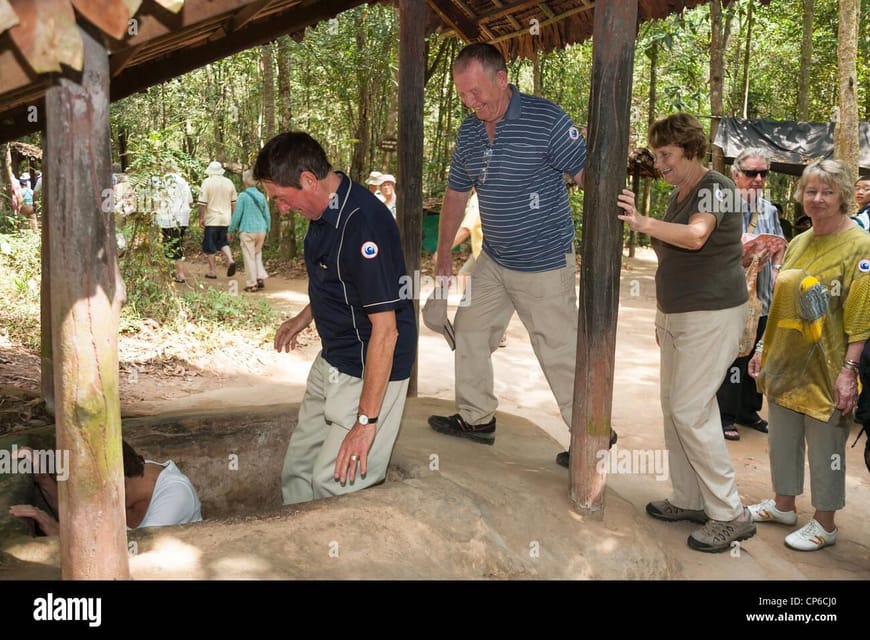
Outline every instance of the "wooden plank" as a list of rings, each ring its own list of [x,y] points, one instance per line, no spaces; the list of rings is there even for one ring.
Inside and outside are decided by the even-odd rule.
[[[116,39],[122,38],[127,31],[128,21],[132,17],[126,3],[122,0],[71,0],[73,7],[89,21],[105,33]]]
[[[420,151],[423,147],[424,83],[426,65],[425,26],[428,20],[426,5],[416,0],[400,0],[399,83],[399,112],[403,116],[399,119],[398,134],[398,168],[397,201],[398,221],[407,272],[414,282],[419,280],[413,276],[421,270],[422,229],[422,183],[423,161]],[[415,362],[409,386],[408,396],[417,396],[417,367]],[[419,319],[419,292],[415,291],[415,318]]]
[[[637,20],[637,0],[599,0],[595,11],[593,61],[588,130],[590,134],[585,184],[579,320],[570,452],[570,496],[578,513],[603,518],[606,473],[600,473],[597,467],[602,451],[607,451],[610,435],[616,335],[622,250],[623,225],[615,215],[617,196],[625,186],[632,86],[632,76]]]
[[[435,0],[427,0],[427,4],[435,14],[439,16],[443,22],[456,32],[461,38],[467,42],[473,42],[479,39],[479,28],[478,24],[460,11],[452,3],[446,2],[439,2]]]
[[[35,3],[30,0],[9,0],[20,20],[19,24],[9,30],[9,34],[18,50],[35,73],[60,72],[62,64],[77,70],[82,70],[82,44],[78,32],[75,13],[68,0],[43,0],[39,3]]]
[[[57,448],[69,455],[69,478],[59,483],[61,572],[64,579],[129,579],[122,456],[117,335],[121,305],[126,292],[117,266],[113,207],[104,205],[111,190],[111,166],[109,120],[109,67],[107,50],[84,30],[79,30],[84,48],[84,70],[79,81],[63,77],[47,91],[45,177],[52,226],[49,241],[51,314]]]
[[[0,0],[0,34],[19,23],[19,18],[11,6],[8,0]]]

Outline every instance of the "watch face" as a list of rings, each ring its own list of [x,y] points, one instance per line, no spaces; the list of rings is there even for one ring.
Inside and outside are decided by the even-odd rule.
[[[362,425],[366,426],[369,422],[369,421],[368,417],[364,414],[359,414],[358,418],[358,422]]]

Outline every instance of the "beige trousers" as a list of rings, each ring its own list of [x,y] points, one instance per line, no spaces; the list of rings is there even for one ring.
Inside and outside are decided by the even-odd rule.
[[[482,251],[477,260],[471,280],[469,306],[460,306],[455,317],[456,348],[455,357],[456,404],[462,418],[471,425],[491,421],[499,404],[495,395],[491,353],[497,349],[512,315],[515,310],[529,333],[532,346],[566,423],[570,427],[571,423],[578,315],[575,285],[576,264],[574,253],[566,254],[566,267],[544,272],[522,272],[502,267]]]
[[[725,521],[733,520],[741,514],[743,507],[737,491],[734,470],[723,434],[716,394],[729,365],[735,359],[748,305],[744,304],[730,309],[669,314],[656,312],[656,329],[661,351],[661,375],[660,388],[665,440],[668,451],[673,493],[669,500],[676,507],[695,510],[703,509],[711,519]]]
[[[265,233],[240,232],[239,237],[245,268],[246,286],[255,286],[258,279],[265,279],[268,277],[262,261],[262,250],[266,235]]]
[[[809,459],[811,491],[811,501],[814,508],[820,511],[836,511],[845,507],[845,482],[846,466],[845,447],[849,432],[848,422],[836,408],[829,422],[823,422],[783,407],[773,402],[769,402],[769,455],[773,488],[776,495],[797,496],[803,494],[805,451]]]
[[[368,455],[366,477],[356,475],[354,482],[341,485],[333,476],[338,451],[345,437],[356,421],[363,380],[343,373],[329,365],[319,353],[309,373],[306,390],[299,412],[298,423],[288,446],[282,472],[282,492],[284,504],[293,504],[357,491],[371,486],[385,479],[390,458],[400,427],[409,379],[389,382],[378,418],[376,435]]]

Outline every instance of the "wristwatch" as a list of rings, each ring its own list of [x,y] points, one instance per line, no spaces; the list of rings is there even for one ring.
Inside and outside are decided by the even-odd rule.
[[[364,426],[371,424],[375,424],[379,417],[370,417],[360,412],[357,417],[357,422]]]

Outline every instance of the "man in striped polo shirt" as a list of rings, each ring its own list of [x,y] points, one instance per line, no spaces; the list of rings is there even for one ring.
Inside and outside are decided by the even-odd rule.
[[[428,423],[435,431],[493,445],[497,399],[493,391],[492,356],[515,310],[526,327],[537,357],[569,428],[571,423],[578,314],[575,289],[574,226],[563,174],[569,174],[582,187],[587,148],[583,137],[562,109],[539,97],[522,94],[508,82],[505,59],[493,45],[478,43],[466,46],[454,61],[453,72],[457,92],[465,105],[474,112],[461,125],[452,158],[447,189],[440,216],[436,276],[451,276],[450,250],[472,187],[477,191],[483,231],[483,248],[474,271],[469,305],[459,308],[456,317],[455,395],[458,413],[451,416],[431,416]],[[567,464],[566,453],[556,459]]]

